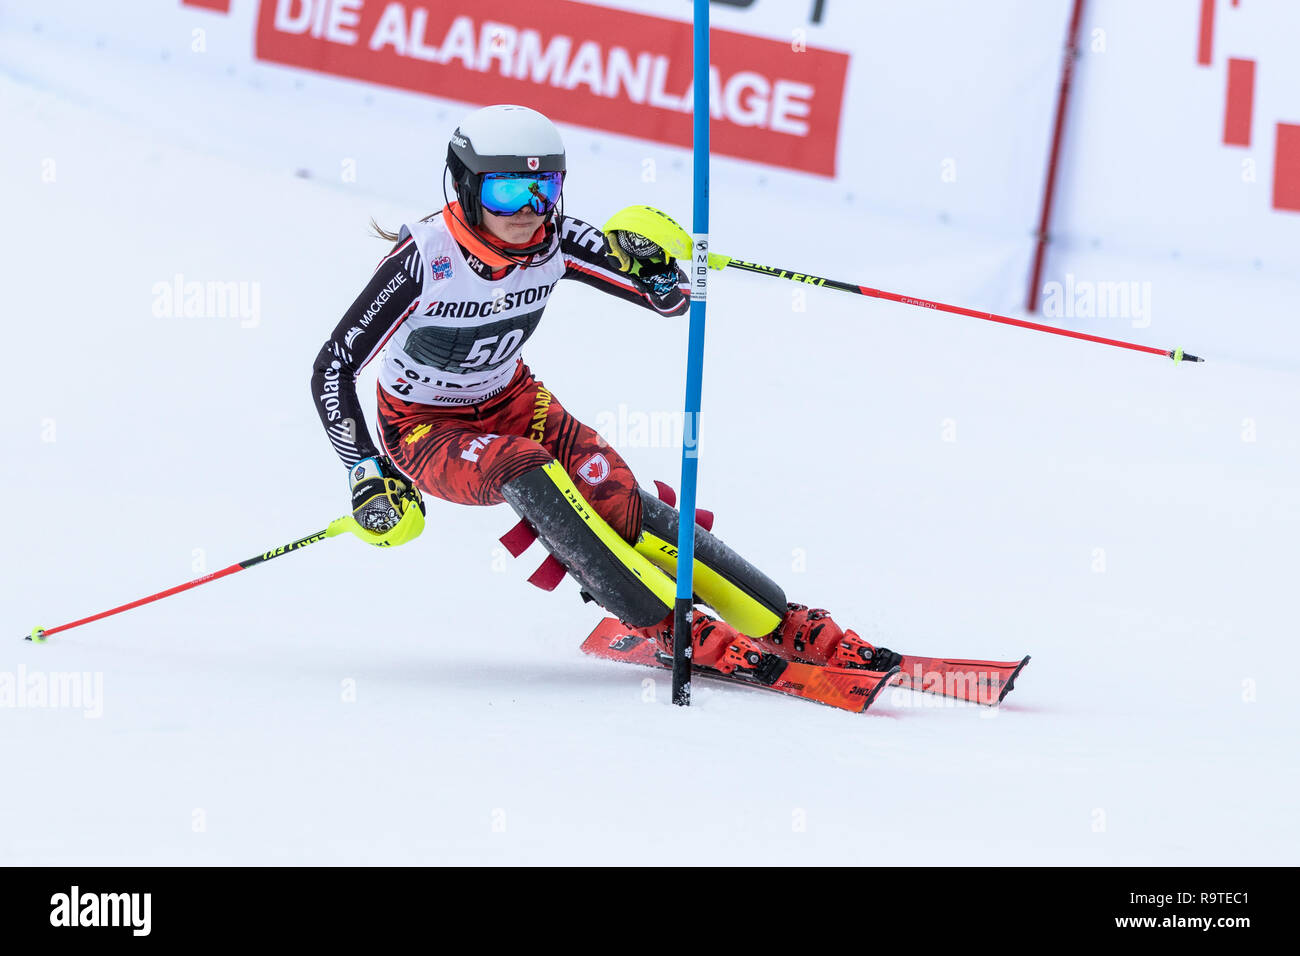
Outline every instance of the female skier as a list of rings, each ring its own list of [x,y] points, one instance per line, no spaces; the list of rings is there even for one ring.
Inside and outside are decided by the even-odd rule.
[[[654,496],[642,492],[626,462],[595,431],[571,416],[524,364],[520,352],[540,322],[548,298],[558,279],[574,279],[668,317],[683,314],[690,304],[687,280],[661,238],[686,234],[670,218],[647,207],[632,207],[611,219],[604,232],[562,212],[565,151],[557,129],[544,115],[522,106],[495,105],[471,114],[451,135],[444,173],[454,184],[455,197],[441,211],[384,236],[395,244],[317,355],[312,374],[312,395],[331,443],[349,469],[356,534],[378,546],[400,545],[421,533],[424,510],[421,492],[466,506],[508,503],[590,598],[670,652],[678,512]],[[694,663],[726,673],[753,669],[766,653],[804,661],[887,670],[899,657],[839,628],[823,610],[787,603],[780,588],[703,529],[697,528],[696,594],[724,620],[696,611],[691,625]],[[354,384],[360,369],[379,357],[378,411],[382,452],[372,443]]]

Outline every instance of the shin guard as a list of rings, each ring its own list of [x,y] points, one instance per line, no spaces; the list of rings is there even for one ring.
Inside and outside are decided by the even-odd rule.
[[[764,637],[778,627],[786,611],[786,597],[779,586],[717,538],[697,525],[693,582],[694,593],[717,612],[726,622],[746,636]],[[643,530],[635,549],[670,575],[676,576],[679,512],[674,508],[642,489]]]
[[[649,626],[663,620],[673,607],[676,582],[619,536],[599,514],[587,503],[559,461],[533,469],[506,483],[501,492],[522,520],[530,524],[549,553],[560,562],[591,597],[612,614],[633,627]]]

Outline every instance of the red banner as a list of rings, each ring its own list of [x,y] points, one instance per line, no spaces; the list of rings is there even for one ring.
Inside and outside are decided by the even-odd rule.
[[[514,102],[534,107],[556,120],[679,146],[690,146],[692,99],[691,25],[685,22],[564,0],[482,0],[457,6],[435,0],[262,0],[257,28],[256,54],[259,59],[472,103]],[[714,28],[711,35],[711,147],[716,153],[833,177],[849,55]]]

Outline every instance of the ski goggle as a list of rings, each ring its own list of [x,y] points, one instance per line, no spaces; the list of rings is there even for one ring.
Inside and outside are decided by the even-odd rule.
[[[510,172],[488,173],[483,178],[480,196],[482,208],[498,216],[512,216],[527,206],[540,215],[548,213],[556,206],[562,190],[563,172],[553,171],[532,173]]]

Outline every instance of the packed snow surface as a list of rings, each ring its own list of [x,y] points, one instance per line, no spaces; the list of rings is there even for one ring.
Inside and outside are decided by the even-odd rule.
[[[507,506],[474,510],[431,500],[423,538],[390,552],[334,538],[229,579],[32,645],[19,638],[229,565],[320,529],[348,508],[346,477],[308,401],[311,358],[386,247],[366,234],[369,216],[391,226],[441,206],[437,175],[447,134],[466,107],[409,98],[405,148],[428,156],[421,187],[338,172],[382,120],[305,99],[301,112],[332,137],[335,158],[310,169],[209,134],[257,93],[213,93],[220,78],[152,84],[147,102],[129,99],[130,66],[105,75],[99,100],[14,65],[0,74],[4,208],[6,528],[0,661],[0,861],[11,864],[465,863],[1278,864],[1296,862],[1296,589],[1300,524],[1300,367],[1294,349],[1231,341],[1232,302],[1293,320],[1296,283],[1142,261],[1131,272],[1156,282],[1168,322],[1128,336],[1207,355],[1197,366],[729,271],[713,276],[709,299],[699,504],[716,511],[719,536],[782,583],[791,599],[823,607],[876,642],[919,655],[1034,660],[996,711],[893,690],[860,716],[753,690],[698,681],[689,711],[669,705],[667,674],[585,658],[577,648],[599,616],[568,581],[550,595],[525,584],[542,550],[513,561],[495,541],[515,520]],[[1006,238],[883,216],[809,193],[793,198],[740,162],[714,162],[714,249],[936,299],[1005,261]],[[676,482],[686,327],[568,282],[557,289],[525,359],[569,410],[607,433],[642,479]],[[569,128],[568,213],[599,223],[624,204],[647,201],[689,220],[689,157],[663,148],[656,181],[642,177],[644,144]],[[237,284],[236,314],[191,314],[165,290],[192,282]],[[63,674],[87,694],[54,708],[33,697]],[[1218,327],[1217,352],[1187,333]]]

